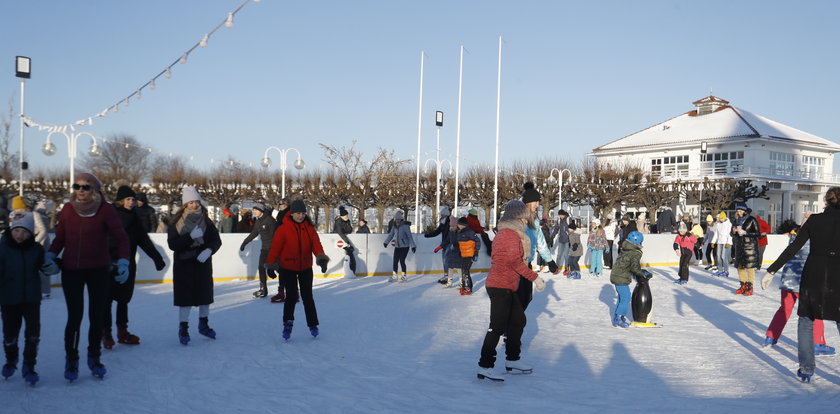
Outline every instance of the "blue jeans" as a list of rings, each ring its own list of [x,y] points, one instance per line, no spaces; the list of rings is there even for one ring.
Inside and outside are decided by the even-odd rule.
[[[566,243],[557,243],[558,249],[558,253],[556,262],[557,266],[561,268],[565,266],[567,267],[568,259],[570,251],[570,245],[567,241]]]
[[[441,251],[441,255],[444,275],[448,275],[449,268],[448,263],[448,257],[452,249],[451,243],[450,245],[449,245]]]
[[[628,285],[615,285],[615,288],[618,294],[618,302],[615,310],[615,314],[625,316],[627,315],[628,310],[631,299],[631,293]]]
[[[728,272],[729,257],[730,253],[730,248],[726,248],[724,244],[716,244],[716,253],[718,272]]]
[[[603,260],[604,250],[590,249],[590,273],[592,273],[600,275],[603,270]]]
[[[813,331],[814,319],[807,317],[799,316],[797,337],[798,341],[798,356],[800,369],[802,373],[809,374],[813,374],[815,370],[815,353]],[[838,331],[840,332],[840,322],[837,322]]]

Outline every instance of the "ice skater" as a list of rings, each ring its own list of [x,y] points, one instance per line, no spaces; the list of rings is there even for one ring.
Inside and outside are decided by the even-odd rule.
[[[618,302],[613,314],[612,323],[614,327],[628,328],[630,324],[626,317],[631,300],[631,293],[629,287],[633,277],[644,277],[645,273],[641,268],[640,262],[642,255],[642,244],[644,239],[643,234],[637,231],[633,231],[627,235],[626,239],[621,246],[621,252],[616,260],[610,276],[610,281],[615,287],[618,297]]]
[[[689,266],[697,241],[694,235],[687,232],[687,225],[681,221],[678,226],[678,233],[673,243],[673,247],[676,254],[680,259],[678,273],[679,279],[674,282],[681,285],[689,282]]]

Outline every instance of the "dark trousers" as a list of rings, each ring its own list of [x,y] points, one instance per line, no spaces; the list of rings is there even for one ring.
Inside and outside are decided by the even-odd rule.
[[[693,250],[685,247],[680,247],[680,257],[679,273],[680,280],[689,281],[689,265],[692,259],[693,255]]]
[[[40,302],[29,302],[20,304],[0,306],[0,312],[2,312],[3,332],[4,349],[7,362],[14,362],[18,361],[19,350],[18,343],[18,339],[23,320],[26,323],[24,333],[24,347],[23,358],[24,364],[34,366],[36,362],[40,333]]]
[[[696,244],[695,242],[694,250],[694,254],[696,258],[696,260],[702,260],[703,256],[702,246],[704,242],[704,238],[700,237],[702,238],[698,238]]]
[[[526,320],[524,310],[517,294],[509,289],[487,287],[486,291],[490,297],[490,325],[483,342],[479,366],[486,368],[494,367],[497,353],[496,349],[500,338],[504,333],[506,336],[505,348],[507,360],[514,361],[519,360],[521,349],[521,338],[525,325]]]
[[[575,271],[579,272],[580,270],[579,261],[581,257],[582,256],[575,256],[569,255],[568,260],[567,269],[571,271]]]
[[[613,240],[607,240],[607,249],[605,250],[603,254],[604,258],[603,261],[604,267],[612,269],[612,265],[613,251],[612,253],[613,245]]]
[[[716,262],[717,258],[715,252],[715,248],[713,248],[711,243],[709,243],[706,248],[706,257],[707,261],[710,265],[714,265],[718,264]]]
[[[316,307],[314,301],[312,290],[313,282],[313,270],[310,268],[302,271],[280,270],[280,277],[284,279],[286,291],[286,299],[284,305],[283,319],[284,323],[288,321],[293,321],[296,304],[299,297],[303,304],[308,327],[314,327],[319,325]]]
[[[470,273],[471,267],[473,263],[472,257],[465,258],[463,256],[461,259],[461,268],[462,276],[461,287],[465,289],[472,290],[473,284]]]
[[[408,254],[409,248],[405,247],[400,248],[395,248],[393,260],[393,271],[396,272],[398,271],[398,264],[402,267],[402,272],[406,272],[406,263],[405,261]]]
[[[135,260],[131,260],[129,264],[129,277],[125,284],[120,284],[112,279],[109,294],[110,299],[108,302],[104,311],[104,317],[103,328],[110,329],[112,325],[112,306],[113,302],[117,302],[116,319],[117,327],[126,328],[128,324],[128,304],[131,300],[133,296],[137,266]]]
[[[529,304],[532,299],[533,283],[524,277],[520,276],[519,283],[516,293],[519,298],[519,302],[523,310],[527,309]]]
[[[109,267],[97,269],[69,270],[63,270],[61,280],[68,314],[68,318],[65,330],[65,351],[68,359],[78,359],[78,350],[81,324],[84,313],[84,290],[87,285],[89,301],[88,310],[89,327],[88,338],[88,356],[99,356],[101,350],[100,343],[102,332],[103,315],[109,299],[109,291],[111,279]]]

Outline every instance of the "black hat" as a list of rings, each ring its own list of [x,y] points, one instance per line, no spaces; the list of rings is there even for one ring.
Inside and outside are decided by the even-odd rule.
[[[577,225],[573,222],[571,222],[570,224],[569,222],[568,229],[574,230],[577,229]]]
[[[348,211],[343,207],[345,206],[340,206],[339,209],[339,213],[338,215],[343,217],[344,216],[348,215]]]
[[[467,226],[468,225],[468,221],[466,217],[460,217],[457,222],[458,226],[459,225]]]
[[[291,203],[290,208],[290,212],[293,213],[306,213],[306,206],[303,200],[295,200]]]
[[[541,196],[539,192],[535,188],[534,183],[529,181],[523,185],[524,190],[522,194],[522,202],[526,204],[532,202],[541,200]]]
[[[566,210],[561,209],[558,211],[558,215],[564,215],[568,217],[569,216],[568,212],[564,211]]]
[[[117,191],[116,200],[122,200],[129,197],[136,198],[136,194],[130,187],[126,186],[120,186]]]

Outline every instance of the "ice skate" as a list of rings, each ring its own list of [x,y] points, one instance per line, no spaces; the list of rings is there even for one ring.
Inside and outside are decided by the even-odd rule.
[[[503,382],[504,378],[497,372],[492,368],[479,368],[477,375],[477,379],[486,379],[497,382]]]
[[[106,375],[107,371],[105,367],[100,361],[100,357],[96,356],[88,356],[87,363],[92,375],[100,379],[104,379],[105,374]]]
[[[283,330],[282,332],[282,336],[284,340],[288,340],[290,338],[293,326],[293,321],[286,321],[284,324]]]
[[[186,322],[180,322],[179,326],[179,330],[178,334],[180,343],[183,345],[187,345],[190,341],[190,336],[188,330],[188,323]]]
[[[199,323],[198,330],[200,334],[207,337],[211,339],[216,339],[216,333],[213,329],[209,327],[208,322],[208,317],[199,317]]]
[[[505,368],[507,372],[514,374],[531,374],[533,371],[533,367],[519,360],[515,361],[509,361],[509,360],[505,362]]]

